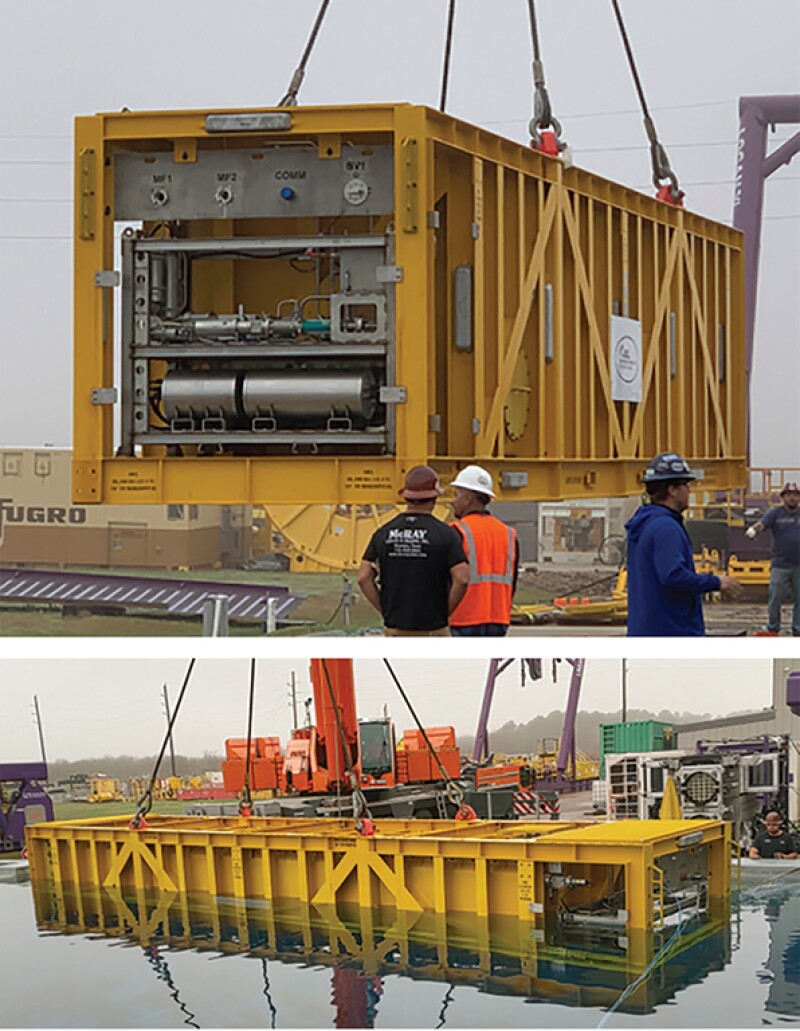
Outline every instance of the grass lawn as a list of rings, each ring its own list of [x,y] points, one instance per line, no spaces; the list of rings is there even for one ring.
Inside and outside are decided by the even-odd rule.
[[[122,818],[131,816],[136,812],[137,802],[102,802],[98,803],[80,802],[55,802],[54,807],[54,819],[59,820],[78,820],[86,818],[92,818],[116,816]],[[154,801],[151,812],[160,815],[178,815],[182,814],[187,803],[177,800]]]

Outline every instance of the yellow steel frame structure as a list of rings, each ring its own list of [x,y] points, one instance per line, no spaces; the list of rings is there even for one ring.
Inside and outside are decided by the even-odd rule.
[[[548,873],[555,863],[603,885],[622,875],[627,915],[626,934],[656,930],[654,874],[658,859],[696,848],[708,849],[709,905],[712,910],[726,902],[730,893],[730,826],[716,821],[623,821],[600,824],[380,820],[376,837],[360,837],[349,820],[333,820],[153,817],[147,830],[132,831],[124,819],[112,817],[90,821],[53,822],[26,827],[32,880],[50,883],[58,893],[71,884],[145,892],[149,890],[310,904],[322,910],[347,905],[414,915],[470,913],[482,918],[513,918],[536,930],[544,931]],[[574,891],[570,901],[580,906],[592,887]]]
[[[494,474],[504,501],[635,495],[643,469],[654,452],[675,449],[704,471],[706,485],[715,491],[745,484],[745,425],[743,243],[739,232],[583,171],[425,107],[398,105],[291,109],[292,129],[270,136],[269,142],[310,140],[328,155],[338,153],[343,140],[391,142],[394,152],[396,261],[403,273],[396,289],[396,383],[406,388],[407,402],[398,404],[394,455],[168,456],[164,446],[150,446],[134,458],[114,455],[112,407],[91,402],[93,390],[114,385],[113,290],[96,285],[95,275],[114,266],[114,156],[124,152],[170,147],[177,163],[195,160],[199,148],[261,146],[265,136],[207,134],[204,111],[102,113],[76,119],[74,460],[73,497],[79,503],[395,504],[404,472],[414,464],[429,461],[447,479],[468,462],[478,461]],[[613,401],[609,343],[611,314],[638,319],[642,327],[642,402]],[[474,270],[472,351],[459,353],[452,342],[455,321],[452,276],[461,264]],[[190,234],[221,237],[273,231],[260,219],[256,228],[218,219],[189,230]],[[233,273],[205,285],[208,310],[233,310]]]

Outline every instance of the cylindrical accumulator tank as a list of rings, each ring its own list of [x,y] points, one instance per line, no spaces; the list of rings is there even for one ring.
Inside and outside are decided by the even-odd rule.
[[[273,416],[279,423],[297,426],[321,426],[331,417],[341,416],[365,423],[374,416],[377,399],[376,379],[369,370],[350,373],[331,371],[298,371],[281,370],[272,372],[202,372],[170,371],[165,377],[160,391],[164,415],[170,420],[188,416],[219,415],[228,419],[249,419],[266,415]]]
[[[239,374],[232,372],[205,372],[200,374],[195,372],[171,371],[165,376],[161,389],[162,408],[167,419],[171,420],[194,416],[221,416],[228,419],[238,418],[237,389]]]
[[[273,372],[249,372],[245,374],[242,386],[242,406],[244,414],[249,418],[265,415],[274,415],[279,422],[301,425],[320,425],[333,416],[347,416],[356,421],[368,422],[375,412],[377,395],[375,379],[370,371],[348,373],[333,371],[277,371]]]

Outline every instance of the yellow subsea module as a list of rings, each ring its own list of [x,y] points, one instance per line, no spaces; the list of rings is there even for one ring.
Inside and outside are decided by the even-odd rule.
[[[275,108],[233,112],[119,112],[76,119],[74,491],[75,502],[316,504],[383,505],[395,503],[405,469],[429,461],[446,478],[476,459],[493,473],[504,501],[637,494],[641,472],[655,452],[675,449],[703,473],[713,491],[745,484],[745,429],[743,239],[733,230],[422,106],[398,105]]]
[[[511,920],[524,938],[562,949],[583,949],[599,935],[607,938],[612,951],[627,962],[641,963],[651,952],[653,936],[695,918],[700,926],[723,917],[730,895],[730,824],[709,820],[622,821],[602,824],[477,821],[379,820],[375,836],[360,836],[350,819],[208,818],[154,816],[143,829],[131,830],[127,819],[115,817],[41,824],[25,828],[33,881],[63,900],[66,891],[82,886],[143,896],[149,892],[232,898],[255,904],[312,906],[321,915],[348,907],[364,911],[379,910],[389,925],[401,917],[457,919],[467,913],[486,921]]]

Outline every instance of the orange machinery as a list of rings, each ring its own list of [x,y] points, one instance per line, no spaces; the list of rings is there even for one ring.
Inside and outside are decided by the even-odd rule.
[[[285,785],[283,770],[283,755],[281,750],[280,741],[277,737],[257,737],[250,740],[251,763],[250,788],[254,791],[282,790]],[[226,791],[240,792],[243,788],[247,751],[247,739],[226,739],[226,758],[222,763],[223,784]]]
[[[509,787],[515,790],[527,790],[533,788],[536,782],[535,773],[531,765],[521,762],[511,762],[503,764],[494,764],[484,767],[477,767],[474,772],[475,787],[479,789],[490,787]]]
[[[251,742],[251,789],[306,794],[322,794],[351,788],[348,770],[351,766],[361,788],[385,788],[443,780],[439,761],[450,777],[457,778],[460,773],[460,756],[453,727],[425,728],[439,762],[435,761],[420,730],[405,731],[400,744],[396,746],[393,722],[388,717],[365,720],[357,718],[352,659],[312,659],[310,666],[316,725],[294,730],[283,756],[278,738],[254,738]],[[226,759],[222,765],[225,789],[238,792],[243,788],[247,743],[242,739],[229,739],[226,743]]]

